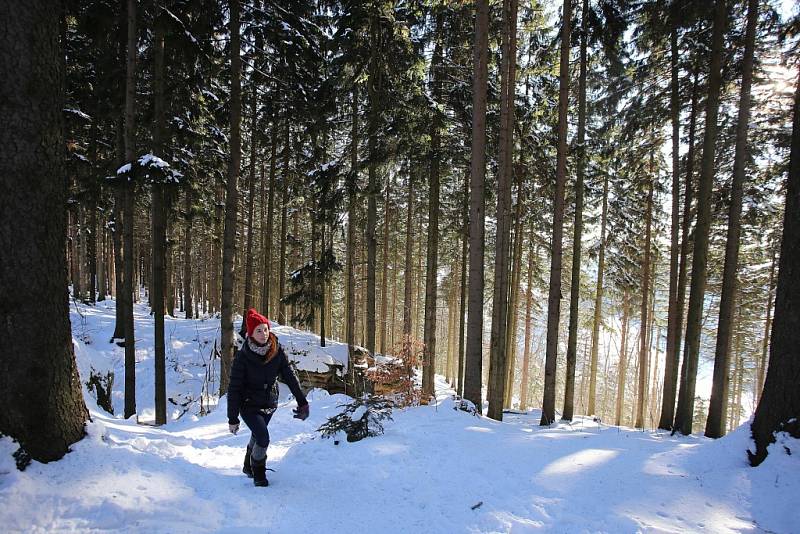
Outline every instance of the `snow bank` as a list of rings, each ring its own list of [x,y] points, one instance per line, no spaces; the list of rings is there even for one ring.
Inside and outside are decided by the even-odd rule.
[[[170,423],[160,428],[101,412],[85,391],[93,422],[87,426],[87,435],[64,459],[47,465],[33,462],[24,473],[17,470],[11,455],[17,448],[10,438],[0,438],[0,523],[6,532],[82,531],[157,532],[343,532],[632,532],[797,532],[800,485],[800,442],[781,434],[761,467],[748,467],[745,450],[751,445],[747,424],[720,440],[606,426],[583,417],[548,427],[538,427],[539,411],[507,415],[502,423],[455,410],[449,386],[437,376],[437,402],[429,406],[396,410],[383,435],[353,443],[321,438],[315,430],[349,400],[317,389],[308,394],[312,415],[304,422],[291,417],[295,403],[284,389],[270,428],[271,443],[268,453],[270,488],[257,488],[240,472],[244,448],[250,436],[246,429],[235,437],[227,432],[225,398],[206,398],[207,415],[198,415],[204,383],[216,364],[210,357],[219,326],[218,320],[167,319],[168,396],[181,401],[170,405]],[[91,367],[120,368],[123,349],[109,343],[114,317],[112,301],[72,314],[73,332],[82,381]],[[152,320],[144,308],[136,307],[137,401],[140,422],[149,422],[152,408]],[[313,347],[313,335],[275,326],[283,343],[298,353],[308,351],[307,366],[334,361],[347,351],[334,342],[323,351]],[[114,384],[114,404],[121,409],[122,372]]]

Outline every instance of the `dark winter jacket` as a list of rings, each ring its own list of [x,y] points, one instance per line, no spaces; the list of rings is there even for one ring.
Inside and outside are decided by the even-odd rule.
[[[252,352],[246,340],[236,355],[231,370],[228,391],[228,419],[230,424],[239,424],[239,413],[250,413],[262,410],[273,410],[277,408],[278,398],[278,389],[276,381],[278,377],[288,386],[295,397],[299,407],[308,404],[302,391],[297,377],[282,347],[274,334],[270,334],[270,339],[278,348],[271,354],[264,356]]]

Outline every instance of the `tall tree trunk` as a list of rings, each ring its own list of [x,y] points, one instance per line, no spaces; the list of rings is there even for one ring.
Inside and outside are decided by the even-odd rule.
[[[650,260],[653,196],[655,176],[654,156],[651,151],[650,160],[650,173],[645,211],[645,223],[646,227],[644,257],[642,269],[642,292],[641,315],[642,334],[640,338],[638,392],[635,421],[634,426],[638,428],[644,428],[645,408],[645,401],[647,382],[649,343],[647,332],[650,290]]]
[[[255,284],[253,274],[253,255],[254,227],[253,223],[255,211],[256,179],[257,133],[257,89],[253,90],[251,106],[252,120],[251,125],[250,154],[248,184],[248,195],[247,204],[248,208],[247,221],[247,231],[246,252],[243,259],[245,264],[244,301],[242,317],[246,317],[246,311],[255,303]],[[246,334],[246,326],[243,320],[241,332],[243,338]]]
[[[240,170],[241,148],[240,126],[241,120],[241,103],[240,14],[240,0],[229,0],[230,18],[229,22],[230,42],[231,77],[230,141],[231,153],[228,168],[225,205],[225,224],[223,250],[222,277],[221,330],[221,360],[220,395],[227,393],[230,376],[230,371],[234,356],[233,294],[235,281],[233,269],[236,249],[236,234],[238,199],[237,181]]]
[[[742,398],[745,366],[744,363],[740,345],[741,337],[737,335],[736,342],[736,350],[735,354],[737,363],[736,368],[738,386],[737,387],[734,405],[735,409],[735,414],[731,431],[739,427],[742,413]]]
[[[383,266],[382,266],[381,289],[380,333],[379,353],[386,354],[386,343],[388,323],[388,290],[389,248],[390,227],[393,222],[391,216],[390,198],[391,188],[391,174],[387,174],[387,178],[385,199],[384,206],[384,219],[383,232],[382,255]]]
[[[464,398],[473,403],[480,414],[482,407],[482,341],[483,319],[484,265],[485,207],[486,139],[486,121],[488,66],[488,0],[476,0],[476,10],[474,48],[473,102],[470,180],[471,184],[469,219],[470,230],[469,235],[469,287],[467,333],[464,380]]]
[[[597,375],[600,325],[602,318],[602,305],[604,293],[605,246],[606,242],[606,230],[608,206],[608,186],[609,178],[607,172],[604,176],[601,216],[601,230],[598,260],[598,269],[594,309],[591,349],[590,373],[587,415],[593,415],[597,413],[596,405]]]
[[[85,224],[85,207],[79,202],[75,207],[75,229],[74,233],[75,237],[75,259],[74,263],[75,267],[75,274],[73,280],[73,294],[77,300],[82,301],[85,299],[84,292],[84,285],[86,258],[85,252],[86,248],[85,244],[87,236]]]
[[[655,342],[655,355],[653,359],[654,367],[651,376],[651,380],[650,391],[648,395],[650,402],[649,417],[651,426],[655,427],[657,423],[656,418],[657,416],[654,411],[659,404],[659,387],[658,378],[660,359],[660,349],[661,327],[659,326],[656,331]],[[652,324],[655,323],[654,309],[651,309]],[[652,352],[653,342],[651,339],[650,349]],[[653,305],[655,298],[651,294]]]
[[[623,294],[623,302],[622,304],[623,310],[620,349],[619,358],[617,384],[617,398],[615,416],[615,425],[619,427],[622,423],[622,415],[625,403],[625,390],[627,370],[627,342],[629,322],[629,297],[627,287]]]
[[[274,229],[274,213],[277,143],[278,124],[275,118],[272,124],[270,148],[269,189],[267,203],[266,230],[262,232],[263,252],[263,277],[262,300],[261,307],[266,317],[270,316],[272,312],[271,292],[272,278],[273,235]],[[262,181],[262,206],[263,204],[263,191],[264,185]]]
[[[757,407],[751,428],[756,447],[754,452],[748,451],[751,465],[758,465],[766,458],[768,445],[775,440],[774,432],[787,431],[794,437],[800,437],[800,424],[797,417],[800,412],[800,390],[797,386],[797,378],[800,374],[800,359],[797,348],[800,344],[800,316],[797,312],[800,306],[800,219],[800,77],[798,80],[794,103],[790,159],[777,285],[775,308],[769,364],[762,394]]]
[[[326,344],[326,282],[324,275],[319,282],[320,287],[320,308],[319,317],[320,321],[319,326],[320,346],[325,348]],[[326,224],[323,222],[320,229],[321,249],[321,255],[325,255],[327,245],[326,242]]]
[[[761,355],[758,364],[755,384],[754,399],[759,400],[761,396],[766,372],[767,356],[769,346],[770,332],[772,323],[771,318],[771,314],[773,305],[774,285],[774,278],[776,262],[776,255],[773,248],[768,287],[768,296],[766,310],[766,316]]]
[[[517,178],[518,186],[518,194],[515,212],[512,264],[509,302],[508,323],[506,331],[506,344],[508,357],[506,363],[506,373],[504,397],[504,406],[509,409],[512,407],[516,365],[517,345],[517,332],[519,297],[519,283],[522,259],[523,225],[522,207],[524,202],[521,177]]]
[[[106,227],[106,220],[105,216],[101,216],[97,222],[96,229],[96,236],[99,241],[99,252],[96,252],[97,271],[98,301],[104,301],[108,292],[107,285],[107,280],[108,272],[107,268]]]
[[[214,239],[214,260],[212,280],[214,304],[213,307],[215,311],[221,311],[221,284],[222,262],[223,235],[224,223],[224,197],[225,193],[224,184],[220,177],[216,179],[215,196]]]
[[[413,283],[414,277],[411,275],[413,262],[413,172],[409,168],[407,202],[406,237],[405,247],[404,276],[405,283],[404,289],[403,324],[403,340],[404,350],[409,350],[411,339],[412,329]]]
[[[111,225],[113,248],[115,286],[114,296],[116,300],[115,311],[115,328],[110,342],[124,339],[125,331],[125,315],[126,311],[125,296],[124,265],[122,236],[124,224],[123,215],[123,208],[126,185],[121,181],[114,186],[114,204]],[[125,162],[124,131],[124,121],[120,120],[117,128],[116,143],[117,167],[121,167]]]
[[[96,292],[98,288],[98,264],[97,241],[102,234],[98,232],[98,205],[101,194],[101,188],[97,181],[99,173],[98,141],[99,133],[98,121],[96,117],[92,122],[90,129],[90,141],[89,152],[90,172],[93,179],[89,191],[88,199],[89,205],[89,227],[87,248],[88,272],[88,300],[91,304],[96,302]],[[97,116],[97,107],[95,104],[93,114]]]
[[[458,369],[457,390],[458,395],[464,397],[465,344],[467,284],[467,269],[469,237],[469,173],[467,172],[464,177],[463,205],[462,209],[463,215],[461,263],[459,313]]]
[[[429,180],[427,246],[424,322],[424,354],[422,380],[422,394],[430,399],[435,393],[436,323],[438,280],[439,203],[440,185],[441,132],[442,124],[440,112],[435,107],[432,111],[431,129],[430,166]],[[441,89],[442,37],[443,15],[440,9],[435,16],[435,44],[431,62],[432,96],[435,103],[439,103],[441,99]]]
[[[87,245],[88,279],[87,295],[89,303],[95,303],[97,299],[98,276],[97,273],[97,242],[98,234],[97,227],[98,225],[96,200],[93,199],[89,208],[89,217],[87,239]]]
[[[280,202],[282,207],[281,218],[281,230],[279,250],[278,299],[278,311],[279,323],[283,325],[288,324],[286,310],[286,306],[283,301],[283,297],[285,293],[286,275],[286,260],[288,217],[288,205],[290,174],[290,144],[291,140],[290,125],[289,119],[290,114],[287,108],[285,120],[285,139],[283,169],[283,174],[281,182],[281,198]]]
[[[526,411],[528,406],[528,390],[530,358],[530,348],[532,332],[533,277],[533,273],[535,266],[535,258],[534,233],[533,223],[531,223],[527,272],[525,326],[524,349],[521,375],[520,392],[520,410]]]
[[[292,227],[291,236],[294,238],[290,244],[292,250],[289,256],[292,261],[289,266],[289,272],[292,273],[302,265],[303,261],[303,247],[304,243],[298,243],[298,239],[300,234],[300,219],[302,208],[293,211],[292,216]],[[299,327],[296,320],[297,314],[297,305],[292,303],[289,313],[289,324],[295,327]],[[296,136],[295,141],[295,146],[299,148],[299,142]],[[298,189],[301,187],[298,183]]]
[[[170,237],[173,231],[171,218],[172,206],[176,193],[173,191],[163,191],[164,195],[164,200],[163,204],[165,232],[164,289],[165,313],[173,317],[175,307],[173,273],[173,239]]]
[[[748,0],[748,9],[744,59],[737,124],[733,176],[731,191],[722,288],[715,354],[715,361],[712,387],[705,433],[707,437],[717,438],[724,435],[726,418],[724,400],[727,396],[729,370],[730,362],[729,355],[732,333],[732,324],[741,232],[741,214],[746,161],[748,150],[747,131],[749,127],[750,106],[754,51],[758,18],[758,0]]]
[[[416,260],[416,266],[414,270],[414,297],[412,302],[413,306],[414,325],[415,339],[424,339],[424,301],[422,284],[424,280],[423,271],[423,239],[417,240],[417,250],[414,256]],[[423,221],[421,216],[416,219],[416,235],[423,235]],[[422,299],[423,303],[419,304]]]
[[[125,159],[131,166],[131,176],[124,189],[123,202],[124,223],[123,228],[124,252],[124,286],[121,293],[124,297],[125,375],[125,386],[124,415],[126,419],[136,413],[135,360],[134,320],[133,311],[134,271],[134,209],[135,145],[135,77],[137,46],[136,21],[136,0],[128,0],[127,5],[127,51],[125,117]]]
[[[586,119],[586,77],[588,20],[588,0],[582,0],[580,40],[580,52],[577,142],[577,162],[575,192],[575,221],[573,229],[573,254],[571,275],[570,308],[566,362],[566,377],[564,407],[562,419],[568,421],[572,421],[574,410],[574,391],[575,371],[577,355],[578,311],[580,291],[581,243],[583,225],[582,216],[584,200],[584,195]]]
[[[370,17],[369,28],[370,37],[372,44],[368,67],[369,73],[367,84],[369,103],[369,108],[367,129],[368,133],[367,148],[369,156],[367,197],[366,240],[367,255],[366,320],[366,331],[365,348],[374,355],[375,349],[376,319],[376,267],[377,245],[376,235],[377,219],[377,197],[379,193],[378,170],[378,154],[380,129],[379,125],[383,94],[382,72],[377,48],[382,40],[383,31],[380,19],[373,13]]]
[[[345,290],[346,308],[345,330],[346,334],[346,342],[348,346],[348,362],[353,362],[355,339],[355,313],[356,309],[355,296],[355,266],[356,244],[356,195],[358,180],[359,163],[358,158],[359,133],[358,108],[359,92],[358,85],[354,83],[352,91],[350,171],[347,178],[348,212],[346,273],[346,286]]]
[[[4,51],[15,51],[0,55],[0,94],[5,95],[2,113],[6,122],[0,133],[3,149],[0,159],[0,249],[4,251],[0,273],[0,300],[3,304],[3,317],[0,328],[0,433],[13,437],[37,461],[46,462],[61,459],[73,443],[84,437],[84,423],[88,417],[82,394],[71,338],[68,299],[65,290],[68,284],[65,247],[67,194],[64,170],[65,145],[63,119],[65,66],[63,45],[66,24],[52,2],[34,1],[18,3],[5,2],[0,7],[0,18],[3,22],[0,45]],[[46,327],[39,321],[33,317],[46,317]],[[20,88],[49,88],[26,91]]]
[[[193,287],[192,280],[192,253],[193,231],[192,233],[193,217],[192,210],[193,196],[191,186],[185,187],[185,203],[184,207],[185,211],[184,248],[183,255],[184,259],[183,270],[183,299],[185,312],[185,316],[188,320],[193,317],[192,306],[192,291]]]
[[[694,165],[695,139],[699,87],[698,76],[699,69],[695,68],[692,90],[686,171],[684,206],[683,217],[681,227],[681,245],[678,275],[674,332],[674,342],[671,353],[668,349],[665,354],[665,358],[668,363],[665,367],[665,375],[663,388],[662,409],[659,428],[666,430],[673,429],[675,402],[677,394],[678,370],[680,357],[682,325],[685,305],[685,293],[687,281],[687,266],[690,242],[690,235],[689,231],[692,215],[691,206],[692,202]]]
[[[671,30],[670,35],[670,51],[671,79],[670,112],[672,131],[672,195],[669,286],[668,302],[667,335],[665,357],[665,400],[668,388],[671,398],[666,400],[662,406],[659,428],[666,430],[671,429],[675,390],[672,384],[677,381],[678,353],[675,349],[676,339],[680,336],[676,329],[677,324],[678,288],[679,233],[680,201],[679,197],[680,185],[680,122],[679,73],[678,58],[679,54],[677,29],[678,21],[678,2],[674,1],[670,11]]]
[[[154,317],[155,365],[155,389],[154,396],[156,425],[166,424],[166,378],[164,316],[164,270],[166,243],[164,201],[163,185],[155,180],[152,186],[152,283],[151,304]],[[157,6],[153,44],[154,50],[154,105],[153,150],[154,155],[164,158],[165,104],[164,79],[165,69],[164,61],[165,51],[165,30],[160,2]]]
[[[456,259],[456,264],[451,265],[451,271],[453,274],[447,298],[448,317],[447,322],[447,347],[446,356],[445,375],[448,382],[451,386],[455,387],[454,357],[457,350],[455,337],[456,337],[455,329],[457,309],[456,301],[458,282],[456,273],[459,271]]]
[[[557,159],[553,223],[552,248],[548,303],[545,379],[541,421],[540,425],[549,425],[555,418],[556,371],[561,298],[562,249],[567,153],[567,121],[569,82],[569,66],[571,23],[571,0],[564,0],[561,39],[559,93],[559,109]]]
[[[508,308],[511,214],[511,187],[513,176],[513,100],[515,92],[516,40],[516,16],[517,4],[516,0],[503,0],[502,58],[501,68],[499,154],[498,170],[497,223],[492,319],[490,338],[490,356],[487,395],[489,403],[487,415],[495,420],[502,421],[502,415],[506,380],[507,340],[506,336]]]
[[[392,292],[391,315],[390,323],[391,325],[390,350],[392,354],[396,354],[396,341],[397,327],[396,320],[397,288],[397,280],[399,261],[399,257],[400,251],[398,245],[398,232],[394,232],[392,236],[392,246],[390,247],[393,252],[391,282]]]
[[[707,260],[711,215],[710,211],[711,193],[715,170],[714,166],[721,77],[722,49],[727,10],[725,0],[717,0],[712,33],[712,47],[702,164],[699,185],[691,280],[691,284],[683,367],[681,373],[681,383],[674,427],[686,436],[692,433],[696,378],[699,356],[702,314],[707,272]]]

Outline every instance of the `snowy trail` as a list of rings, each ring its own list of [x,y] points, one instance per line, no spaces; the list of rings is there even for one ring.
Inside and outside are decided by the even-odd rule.
[[[600,425],[584,417],[548,428],[537,426],[541,413],[507,414],[503,423],[454,410],[447,383],[437,376],[438,404],[395,411],[384,435],[354,443],[322,439],[316,430],[347,398],[317,390],[310,393],[311,417],[304,422],[292,418],[293,401],[282,390],[282,404],[270,424],[271,444],[268,453],[270,488],[255,488],[240,468],[249,430],[232,437],[227,431],[224,398],[208,416],[171,414],[171,422],[160,428],[119,419],[96,408],[91,394],[85,394],[93,419],[88,435],[62,461],[45,465],[34,462],[25,472],[16,471],[11,454],[16,448],[9,438],[0,438],[0,523],[7,532],[268,532],[272,533],[447,532],[720,532],[795,532],[800,518],[800,458],[797,440],[782,438],[761,468],[747,468],[745,452],[750,443],[746,426],[715,442],[699,436],[682,437]],[[202,363],[219,322],[170,320],[172,361],[167,394],[196,400],[205,370]],[[75,342],[81,373],[103,366],[121,366],[120,349],[106,343],[113,325],[113,306],[84,310],[85,323],[73,314],[74,336],[89,335],[93,343]],[[139,309],[137,391],[142,420],[152,412],[151,335],[147,314]],[[307,348],[310,335],[281,327],[281,338]],[[121,406],[122,374],[120,370],[113,401]]]

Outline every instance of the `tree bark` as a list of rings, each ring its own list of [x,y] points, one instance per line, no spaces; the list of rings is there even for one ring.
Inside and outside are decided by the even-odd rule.
[[[424,327],[423,331],[424,353],[422,380],[422,395],[431,398],[435,393],[436,327],[436,320],[438,284],[438,260],[439,214],[441,131],[442,123],[440,111],[434,107],[432,111],[431,126],[430,169],[429,178],[427,248],[425,291]],[[432,94],[434,105],[438,105],[441,99],[442,28],[443,24],[443,15],[440,9],[435,18],[435,43],[431,62]]]
[[[522,208],[524,201],[521,179],[519,176],[518,181],[518,194],[515,212],[512,264],[509,302],[508,323],[506,331],[506,344],[508,356],[505,369],[506,375],[504,393],[504,406],[510,409],[512,405],[516,366],[517,342],[516,344],[519,298],[519,283],[522,259],[523,212]]]
[[[171,237],[173,230],[171,215],[173,202],[176,195],[174,191],[168,192],[164,191],[164,201],[163,206],[164,216],[165,234],[164,287],[165,315],[166,314],[174,317],[175,301],[174,295],[173,266],[174,262],[173,257],[173,243],[175,240]]]
[[[347,242],[346,279],[345,297],[346,301],[346,318],[345,322],[346,342],[348,346],[348,362],[352,362],[354,355],[355,333],[355,288],[356,222],[356,195],[358,180],[359,163],[358,159],[359,131],[359,120],[358,106],[359,92],[358,85],[354,83],[352,91],[352,102],[351,119],[352,123],[351,136],[350,171],[347,179],[348,211]]]
[[[123,217],[123,211],[125,184],[120,182],[114,185],[114,206],[112,212],[111,230],[112,234],[115,284],[114,291],[114,296],[116,300],[115,309],[115,328],[110,342],[123,339],[125,334],[125,315],[126,311],[125,300],[124,265],[122,236],[124,224]],[[117,164],[120,168],[125,162],[124,133],[124,121],[120,121],[117,128],[116,145]]]
[[[502,58],[501,70],[499,152],[496,218],[497,222],[491,333],[490,334],[490,356],[487,395],[489,403],[487,415],[496,420],[501,421],[506,383],[507,337],[509,278],[509,270],[511,218],[511,202],[513,127],[513,101],[515,90],[514,76],[516,61],[516,0],[503,0]]]
[[[255,303],[255,284],[253,274],[253,258],[254,224],[256,185],[257,129],[257,92],[254,88],[251,105],[251,131],[247,205],[248,209],[246,225],[247,231],[246,252],[243,259],[245,264],[244,301],[242,317],[246,317],[246,311]],[[246,327],[243,320],[242,332],[246,335]]]
[[[391,175],[387,176],[385,199],[384,204],[384,219],[383,232],[382,255],[383,264],[382,268],[381,285],[380,337],[379,350],[381,354],[386,354],[386,343],[388,323],[387,317],[388,311],[388,279],[389,257],[389,231],[390,227],[393,222],[391,218],[390,198],[391,188]]]
[[[463,205],[462,209],[463,215],[462,238],[461,265],[459,311],[458,371],[457,388],[457,393],[460,397],[464,396],[465,349],[466,312],[467,300],[467,266],[469,246],[469,173],[467,172],[464,177]]]
[[[124,188],[123,199],[123,210],[124,222],[123,229],[124,251],[124,286],[122,292],[124,309],[125,363],[125,388],[124,415],[126,419],[136,414],[135,359],[134,321],[133,310],[133,290],[138,287],[134,284],[134,230],[135,160],[136,156],[135,139],[135,96],[136,82],[135,77],[137,46],[136,21],[136,0],[128,0],[127,21],[127,57],[126,80],[125,117],[125,159],[131,166],[130,177]]]
[[[185,197],[184,201],[185,219],[183,261],[183,278],[182,282],[183,296],[183,300],[185,312],[185,318],[190,319],[193,317],[192,304],[192,292],[193,288],[192,279],[192,247],[193,237],[192,226],[193,222],[192,207],[193,198],[191,186],[185,187]]]
[[[372,355],[375,351],[376,317],[376,267],[377,245],[376,235],[377,221],[377,197],[379,193],[378,172],[378,143],[380,114],[383,97],[383,88],[381,67],[377,48],[381,40],[383,31],[380,20],[373,13],[370,17],[369,26],[369,33],[372,44],[368,67],[369,73],[367,84],[369,101],[367,150],[369,155],[367,197],[366,240],[367,255],[366,320],[366,332],[365,347]]]
[[[598,270],[596,288],[591,346],[590,359],[590,374],[587,415],[593,415],[597,414],[596,403],[597,379],[600,325],[602,318],[602,305],[604,293],[605,246],[606,240],[606,230],[608,206],[608,186],[609,178],[607,172],[604,176],[601,216],[601,230],[598,260]]]
[[[469,257],[469,286],[467,332],[464,385],[464,398],[474,403],[479,414],[482,410],[482,341],[483,319],[485,208],[486,138],[486,121],[488,66],[488,0],[476,0],[476,17],[475,21],[472,130],[470,178],[471,185],[469,219],[470,228],[469,239],[470,246]]]
[[[754,452],[747,451],[752,466],[758,465],[767,457],[767,446],[775,441],[774,432],[785,431],[796,437],[800,437],[800,424],[797,417],[800,412],[800,388],[796,387],[800,379],[800,358],[798,351],[800,344],[800,316],[797,312],[800,306],[800,77],[795,94],[789,172],[787,186],[775,308],[769,364],[761,398],[757,407],[751,428],[756,447]]]
[[[561,420],[571,421],[574,413],[574,393],[575,371],[577,355],[578,313],[580,290],[581,244],[583,224],[582,218],[584,199],[584,182],[586,158],[585,144],[586,136],[586,78],[588,23],[588,0],[582,0],[580,40],[580,57],[578,99],[577,161],[575,192],[575,221],[573,229],[573,254],[571,276],[570,301],[570,310],[566,359],[566,374],[564,408]]]
[[[533,243],[534,231],[532,222],[531,227],[530,245],[528,257],[526,295],[525,330],[523,359],[521,375],[520,394],[520,404],[519,409],[523,411],[527,410],[528,402],[528,390],[530,357],[530,347],[532,332],[532,315],[533,293],[532,287],[533,281],[533,273],[535,266],[535,248]]]
[[[85,207],[79,202],[75,208],[76,215],[75,218],[75,261],[75,276],[73,280],[74,286],[73,286],[75,298],[80,301],[84,301],[86,297],[84,290],[86,258],[86,243],[87,235],[86,228]]]
[[[212,278],[213,292],[213,307],[214,311],[220,311],[221,305],[221,284],[222,262],[222,256],[224,225],[224,197],[225,193],[224,182],[219,178],[216,179],[215,196],[214,239],[213,241],[214,245],[213,260],[214,261]]]
[[[678,2],[673,2],[670,12],[671,21],[670,44],[671,84],[670,103],[670,114],[672,130],[672,193],[669,288],[668,301],[667,335],[665,357],[665,388],[667,388],[667,382],[674,383],[677,376],[677,352],[674,347],[679,334],[676,330],[677,320],[679,244],[679,224],[680,157],[679,153],[680,145],[680,122],[679,73],[678,58],[679,54],[677,29],[678,21]],[[662,405],[659,427],[666,430],[670,429],[672,421],[672,408],[674,404],[674,388],[671,388],[672,399],[668,405]]]
[[[277,141],[277,135],[278,127],[277,120],[273,120],[272,126],[270,148],[269,189],[267,203],[266,228],[262,234],[263,250],[263,277],[262,300],[261,307],[266,317],[270,317],[272,310],[271,294],[272,284],[272,269],[274,218],[274,200],[276,169]],[[262,205],[264,200],[262,192]],[[262,181],[262,191],[264,186]]]
[[[654,157],[651,151],[650,160],[650,170],[651,174],[649,178],[648,191],[645,210],[645,223],[646,227],[644,257],[642,269],[642,292],[641,315],[640,321],[642,332],[640,339],[638,387],[636,414],[634,426],[638,428],[644,428],[645,406],[645,399],[647,382],[649,347],[649,340],[647,335],[648,317],[648,307],[650,295],[650,260],[653,196],[655,176]]]
[[[108,258],[106,243],[107,239],[106,224],[106,217],[103,215],[98,219],[96,235],[99,240],[99,250],[96,255],[97,267],[97,280],[98,292],[97,301],[104,301],[108,292],[108,281],[107,256]]]
[[[166,380],[164,314],[164,270],[166,243],[163,184],[155,179],[152,186],[152,265],[151,304],[154,317],[155,385],[154,400],[156,425],[166,424]],[[162,7],[159,2],[156,7],[155,29],[153,42],[154,50],[154,105],[153,154],[162,158],[164,154],[165,99],[164,84],[165,29],[161,11]]]
[[[567,150],[567,122],[569,79],[569,65],[571,22],[571,0],[564,0],[560,60],[558,142],[553,224],[552,247],[548,301],[545,376],[541,421],[540,425],[548,425],[554,421],[555,417],[556,372],[561,299],[562,249]]]
[[[0,301],[3,307],[3,317],[0,325],[0,433],[13,437],[38,462],[56,461],[69,451],[69,447],[84,436],[84,423],[88,417],[83,398],[71,340],[65,249],[67,192],[64,167],[65,145],[63,120],[64,96],[64,61],[63,38],[60,34],[60,10],[54,9],[51,2],[31,1],[22,3],[5,2],[0,7],[3,30],[0,34],[0,48],[15,52],[0,54],[0,94],[5,95],[0,107],[4,122],[0,135],[4,149],[0,155],[0,248],[4,251],[0,261]],[[46,317],[46,327],[36,320],[32,317]]]
[[[776,262],[776,255],[773,248],[768,287],[768,296],[766,310],[766,316],[764,334],[762,342],[762,347],[761,356],[759,360],[755,385],[754,397],[757,402],[760,398],[763,390],[764,379],[766,372],[767,357],[769,345],[770,333],[772,323],[771,318],[771,314],[773,306],[774,284],[774,278]]]
[[[729,356],[732,334],[732,321],[736,289],[741,228],[741,215],[746,162],[749,152],[747,134],[749,124],[753,70],[753,60],[758,18],[758,0],[748,0],[748,9],[742,77],[736,134],[733,176],[732,182],[722,287],[715,354],[715,361],[711,395],[705,433],[707,437],[717,438],[725,435],[725,401],[728,387],[730,360]]]
[[[89,151],[89,171],[92,178],[88,193],[89,217],[87,240],[88,280],[87,296],[90,303],[96,303],[98,286],[98,264],[103,265],[98,260],[97,243],[98,237],[103,235],[98,232],[98,211],[101,194],[101,185],[97,182],[100,175],[100,159],[98,155],[99,120],[97,116],[97,107],[95,103],[92,107],[93,120],[90,128]],[[96,51],[96,46],[93,45],[93,60],[97,60]]]
[[[278,315],[280,324],[284,325],[288,324],[286,312],[286,306],[283,301],[283,297],[285,293],[286,275],[286,259],[288,216],[288,196],[290,164],[290,144],[291,138],[289,117],[291,117],[287,109],[285,120],[285,142],[284,151],[283,172],[281,188],[281,204],[282,208],[281,219],[281,228],[279,262],[279,276]]]
[[[413,262],[413,172],[409,169],[408,183],[407,202],[406,236],[405,249],[404,272],[405,273],[403,317],[403,342],[404,348],[409,346],[411,341],[412,329],[413,284],[414,277],[412,276]]]
[[[235,349],[233,317],[233,294],[235,279],[233,268],[236,249],[236,234],[238,199],[237,183],[240,170],[241,148],[240,126],[241,120],[241,101],[240,16],[240,0],[229,0],[230,18],[229,23],[231,71],[231,102],[230,117],[231,125],[230,141],[231,153],[229,163],[226,189],[222,276],[221,331],[221,350],[220,397],[227,392]]]
[[[619,427],[622,423],[622,415],[625,403],[625,391],[627,368],[627,342],[629,322],[629,299],[628,290],[624,289],[622,306],[623,310],[620,349],[619,358],[617,384],[617,399],[615,417],[615,425]]]
[[[675,401],[677,393],[678,373],[680,356],[682,326],[685,304],[685,292],[687,280],[687,266],[690,242],[690,235],[689,231],[692,215],[691,209],[693,188],[693,178],[696,124],[699,86],[698,77],[698,69],[695,69],[692,89],[686,173],[683,217],[681,227],[681,244],[677,286],[674,334],[674,343],[672,349],[665,352],[665,375],[663,389],[662,407],[659,428],[666,430],[672,430],[674,421]]]
[[[702,164],[698,195],[697,220],[694,236],[694,248],[683,367],[681,374],[681,385],[676,412],[674,428],[686,436],[692,433],[696,378],[699,356],[702,314],[707,274],[707,258],[711,216],[710,209],[712,188],[715,170],[714,166],[721,78],[722,52],[726,11],[726,0],[717,0],[712,33],[712,47]]]

